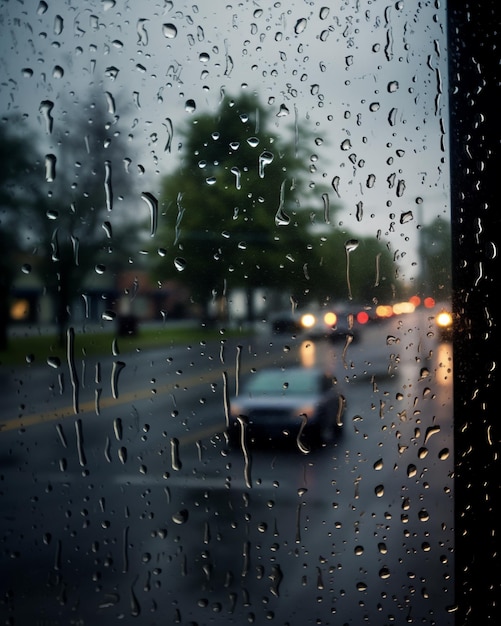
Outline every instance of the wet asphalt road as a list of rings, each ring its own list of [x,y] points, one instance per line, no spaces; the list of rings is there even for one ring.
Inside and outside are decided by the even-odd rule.
[[[5,399],[0,432],[0,543],[1,591],[0,614],[4,622],[18,624],[173,624],[323,624],[454,623],[447,608],[453,604],[452,384],[449,347],[427,333],[423,320],[410,319],[365,331],[360,347],[387,360],[388,336],[399,359],[391,377],[353,378],[353,361],[345,358],[341,382],[348,401],[341,438],[305,455],[294,445],[230,450],[224,436],[224,397],[254,368],[291,362],[333,364],[342,347],[283,336],[262,335],[241,341],[178,347],[160,347],[156,351],[77,364],[78,382],[77,404],[69,372],[44,368],[4,374]],[[117,378],[113,362],[125,362]]]

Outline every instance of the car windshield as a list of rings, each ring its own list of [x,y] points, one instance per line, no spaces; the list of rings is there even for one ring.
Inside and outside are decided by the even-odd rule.
[[[250,379],[245,391],[251,395],[301,395],[318,393],[320,388],[319,377],[317,373],[307,370],[297,369],[299,370],[281,371],[282,370],[261,372]]]

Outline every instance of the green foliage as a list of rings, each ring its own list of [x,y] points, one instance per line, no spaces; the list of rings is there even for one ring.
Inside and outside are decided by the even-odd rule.
[[[195,299],[202,303],[208,300],[214,290],[221,294],[226,288],[267,286],[279,289],[297,289],[306,284],[305,266],[315,262],[314,244],[320,240],[310,227],[312,214],[305,203],[311,202],[312,193],[308,188],[309,173],[304,152],[308,139],[306,131],[300,130],[302,149],[295,143],[293,129],[272,129],[271,114],[252,96],[243,96],[236,101],[225,97],[215,116],[208,114],[200,115],[186,131],[183,146],[183,161],[176,171],[165,178],[162,193],[163,213],[155,246],[164,250],[152,268],[158,280],[175,277],[189,284]]]
[[[452,289],[451,276],[451,241],[450,222],[438,216],[429,224],[421,227],[420,232],[421,268],[421,290],[423,296],[433,296],[437,301],[449,299]]]

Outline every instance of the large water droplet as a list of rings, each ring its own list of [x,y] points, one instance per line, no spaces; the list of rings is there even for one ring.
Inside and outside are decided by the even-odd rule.
[[[104,179],[105,197],[106,207],[108,211],[111,211],[113,207],[113,202],[112,179],[112,171],[111,162],[108,160],[106,160],[104,166],[105,164],[105,175]]]
[[[264,173],[265,167],[273,161],[274,157],[273,153],[269,151],[263,151],[259,157],[259,174],[260,178],[264,178]]]
[[[235,185],[236,189],[240,189],[241,187],[241,173],[238,167],[234,166],[235,167],[232,167],[230,171],[235,177]]]
[[[148,206],[150,214],[150,236],[152,237],[156,234],[158,219],[158,200],[154,195],[149,192],[143,192],[141,195],[141,199],[146,202]]]
[[[175,38],[177,35],[177,28],[174,24],[170,23],[164,23],[162,26],[162,30],[163,34],[166,38],[171,39]]]
[[[52,111],[54,107],[54,103],[50,100],[45,100],[40,103],[39,110],[45,122],[46,130],[48,134],[52,133],[53,127],[53,122]]]
[[[189,517],[189,513],[187,509],[182,509],[172,515],[172,519],[174,523],[181,525],[187,522],[187,521]]]
[[[303,33],[307,25],[307,21],[305,18],[301,18],[297,20],[297,21],[294,28],[294,32],[297,34]]]
[[[119,394],[118,393],[118,382],[121,371],[125,368],[126,364],[122,361],[114,361],[113,363],[111,377],[111,386],[113,398],[117,399]]]
[[[181,257],[176,257],[174,260],[174,265],[176,269],[180,272],[186,269],[187,264],[186,260]]]
[[[54,182],[56,175],[56,164],[57,160],[55,154],[47,154],[45,157],[45,177],[47,182]]]

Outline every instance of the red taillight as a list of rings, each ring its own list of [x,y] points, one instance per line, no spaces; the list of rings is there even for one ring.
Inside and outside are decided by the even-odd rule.
[[[369,316],[366,311],[361,311],[357,313],[356,318],[358,323],[364,325],[362,324],[366,324],[369,320]]]

